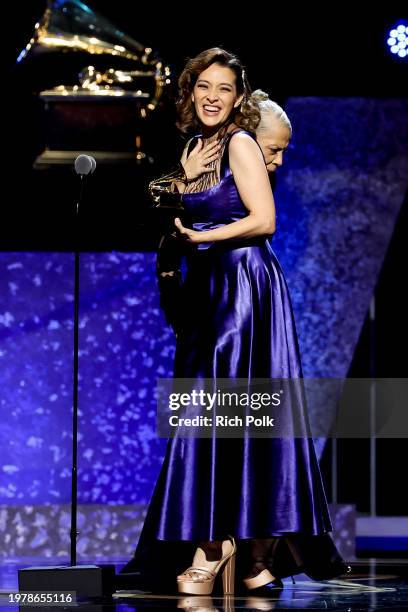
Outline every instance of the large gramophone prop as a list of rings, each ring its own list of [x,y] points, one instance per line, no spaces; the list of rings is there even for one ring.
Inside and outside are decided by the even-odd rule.
[[[33,36],[16,61],[21,65],[30,65],[30,71],[36,73],[37,83],[45,84],[45,88],[38,93],[44,104],[44,122],[45,150],[37,159],[35,165],[39,167],[51,164],[71,164],[76,155],[82,152],[92,154],[98,162],[121,163],[125,162],[138,163],[148,161],[152,158],[145,153],[143,140],[146,128],[159,105],[164,90],[170,83],[170,71],[152,51],[124,33],[103,17],[79,0],[48,0],[46,10],[40,21],[36,24]]]

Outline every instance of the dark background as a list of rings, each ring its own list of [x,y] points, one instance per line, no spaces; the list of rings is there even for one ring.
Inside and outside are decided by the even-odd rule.
[[[385,42],[388,31],[403,15],[397,4],[389,2],[356,14],[356,4],[330,3],[323,7],[311,4],[301,10],[292,2],[284,8],[264,3],[231,4],[226,7],[219,3],[179,3],[167,4],[99,0],[87,3],[137,40],[153,48],[172,69],[173,75],[178,75],[186,59],[211,46],[221,46],[238,54],[246,66],[251,83],[267,91],[272,97],[283,105],[288,96],[336,96],[397,97],[406,95],[408,61],[397,60],[388,53]],[[32,35],[35,23],[43,13],[45,2],[16,3],[2,25],[10,41],[4,56],[6,62],[7,94],[3,108],[3,148],[6,152],[3,215],[0,236],[3,250],[68,249],[72,247],[71,207],[76,195],[77,186],[71,175],[48,177],[32,170],[32,163],[42,146],[38,103],[32,93],[41,78],[47,80],[47,74],[21,66],[15,69],[15,59]],[[406,275],[408,222],[407,200],[401,211],[376,290],[377,314],[375,326],[365,322],[350,371],[349,376],[408,377],[408,341]],[[146,209],[144,203],[137,208],[120,187],[120,175],[112,174],[109,186],[104,186],[111,199],[107,202],[98,201],[87,216],[84,248],[90,250],[118,248],[133,250],[154,248],[156,239],[146,240]],[[408,498],[402,496],[407,446],[405,440],[382,440],[377,443],[377,460],[378,514],[408,515]],[[339,444],[339,502],[355,502],[359,511],[368,512],[369,470],[368,441],[346,441]],[[180,145],[175,131],[170,129],[160,141],[161,155],[170,160]],[[330,445],[322,461],[330,495]]]
[[[408,10],[392,2],[358,12],[356,3],[309,3],[303,7],[293,3],[247,3],[239,7],[237,3],[179,3],[132,2],[128,0],[89,0],[87,4],[109,19],[125,32],[147,46],[151,46],[178,75],[186,59],[211,46],[222,46],[238,54],[248,70],[250,81],[258,87],[267,89],[274,98],[290,95],[406,95],[406,63],[397,60],[385,51],[384,42],[388,32],[398,19],[406,18]],[[12,42],[8,49],[7,60],[10,66],[31,36],[35,22],[42,14],[46,3],[42,0],[33,0],[28,3],[17,3],[11,8],[6,35]]]

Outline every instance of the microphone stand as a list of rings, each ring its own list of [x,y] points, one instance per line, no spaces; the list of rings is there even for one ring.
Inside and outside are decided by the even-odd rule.
[[[64,602],[74,603],[73,597],[81,599],[96,599],[107,598],[111,601],[112,594],[115,590],[115,565],[77,565],[77,555],[76,546],[78,533],[77,528],[77,473],[78,451],[78,389],[79,343],[79,274],[80,270],[79,213],[84,191],[85,176],[93,172],[96,166],[96,162],[91,156],[81,155],[75,160],[75,170],[80,176],[80,187],[79,196],[75,206],[74,229],[74,336],[73,361],[73,405],[72,424],[73,428],[72,443],[72,472],[71,505],[70,550],[70,566],[28,567],[18,571],[18,584],[19,592],[26,591],[57,593],[66,599],[59,599],[61,606]]]
[[[70,541],[70,565],[75,567],[77,559],[77,552],[76,548],[78,532],[77,529],[77,471],[78,449],[78,388],[79,356],[79,280],[80,260],[79,237],[79,211],[83,196],[85,179],[86,174],[80,174],[80,190],[78,200],[75,207],[74,230],[74,294],[74,337],[73,360],[73,407],[72,428],[73,432],[72,443],[72,469],[71,492],[71,518]]]

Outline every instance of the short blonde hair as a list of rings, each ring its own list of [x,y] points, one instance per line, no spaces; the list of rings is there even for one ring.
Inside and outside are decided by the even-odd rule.
[[[292,135],[292,125],[286,113],[283,108],[269,98],[268,94],[267,94],[260,89],[258,89],[253,92],[251,96],[258,105],[261,112],[261,119],[257,128],[257,131],[266,131],[268,128],[268,115],[271,114],[289,130],[291,137]]]

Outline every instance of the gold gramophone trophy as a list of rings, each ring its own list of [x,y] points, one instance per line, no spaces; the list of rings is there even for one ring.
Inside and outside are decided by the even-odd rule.
[[[36,24],[33,36],[19,56],[17,62],[24,63],[29,59],[52,56],[53,70],[59,81],[39,93],[45,109],[44,119],[45,149],[35,162],[37,168],[57,164],[71,164],[79,153],[91,154],[99,163],[138,163],[152,161],[142,149],[143,131],[147,120],[157,107],[165,87],[170,84],[170,70],[152,51],[121,31],[106,19],[78,0],[48,0],[46,9],[40,21]]]

